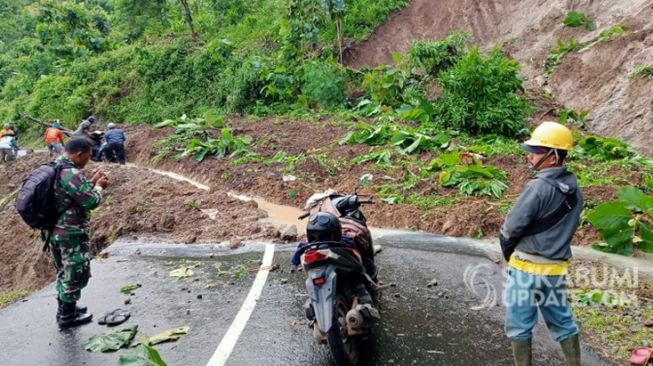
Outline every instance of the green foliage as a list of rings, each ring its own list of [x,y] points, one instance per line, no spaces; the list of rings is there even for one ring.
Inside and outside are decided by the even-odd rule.
[[[120,292],[127,295],[131,295],[133,291],[141,287],[141,284],[135,283],[137,284],[131,284],[123,286],[120,290]]]
[[[571,38],[566,42],[560,39],[558,39],[556,44],[557,48],[552,49],[549,53],[545,61],[544,67],[545,75],[549,76],[562,61],[565,56],[569,53],[581,49],[584,45],[576,40],[575,38]]]
[[[584,136],[580,138],[574,150],[574,154],[578,156],[585,156],[594,157],[603,160],[608,160],[623,159],[632,155],[632,154],[627,144],[615,138],[606,138],[594,135],[590,135],[588,136]]]
[[[32,292],[29,290],[13,290],[5,292],[4,291],[0,292],[0,309],[1,309],[15,302],[20,299],[28,296]]]
[[[485,195],[500,198],[504,192],[508,187],[506,183],[507,176],[504,171],[491,165],[484,165],[477,159],[473,156],[459,151],[452,151],[454,152],[444,153],[429,163],[427,170],[439,172],[439,184],[444,187],[458,187],[461,192],[467,195]]]
[[[595,25],[587,16],[587,15],[581,12],[571,10],[562,22],[567,26],[572,27],[578,27],[584,25],[587,31],[592,31],[596,29]]]
[[[627,27],[620,23],[612,26],[602,31],[599,35],[597,41],[601,42],[610,40],[613,36],[625,36],[629,34],[629,33],[626,28]]]
[[[420,68],[423,73],[435,77],[441,71],[447,69],[455,64],[464,54],[464,46],[470,35],[462,31],[450,34],[447,38],[437,41],[414,41],[409,50],[409,62],[411,66]]]
[[[301,90],[303,95],[307,97],[310,104],[327,107],[342,105],[346,98],[345,89],[344,78],[340,67],[332,62],[316,61],[303,64],[303,76],[304,82]]]
[[[376,164],[382,164],[387,165],[391,164],[392,154],[391,150],[381,150],[377,151],[371,151],[370,153],[358,156],[353,159],[352,163],[356,165],[362,164],[368,162],[372,162]]]
[[[568,122],[573,122],[577,126],[582,128],[585,127],[585,120],[587,116],[592,110],[581,110],[580,112],[572,109],[564,108],[560,113],[560,124],[567,125]]]
[[[155,163],[174,152],[180,152],[176,155],[177,159],[193,156],[200,162],[210,155],[220,158],[245,153],[247,148],[252,142],[251,137],[246,135],[241,137],[234,136],[231,130],[225,126],[223,119],[208,112],[205,118],[188,118],[185,114],[177,119],[164,121],[154,126],[159,128],[170,127],[176,127],[175,133],[153,145],[160,153],[153,159]],[[217,137],[212,133],[219,130]]]
[[[653,77],[653,67],[649,66],[639,65],[641,66],[636,67],[632,74],[631,75],[631,79],[633,79],[638,77],[643,78],[649,77]]]
[[[74,58],[83,57],[90,53],[100,53],[112,47],[112,40],[109,36],[111,32],[106,12],[100,6],[88,5],[82,2],[45,0],[41,2],[34,17],[34,30],[42,47],[59,58]]]
[[[497,49],[492,50],[489,54],[484,57],[477,48],[472,48],[458,63],[438,75],[438,81],[442,89],[442,96],[436,100],[434,107],[438,121],[445,126],[475,134],[480,133],[494,133],[507,136],[513,136],[523,128],[525,118],[531,114],[533,109],[529,102],[516,93],[523,91],[522,82],[518,75],[519,65],[516,61],[508,59]]]
[[[601,230],[602,237],[606,243],[602,244],[594,244],[594,248],[602,251],[627,255],[633,255],[635,244],[643,251],[653,253],[653,195],[649,195],[634,187],[627,187],[619,190],[618,200],[602,204],[588,214],[588,221],[593,225]]]
[[[371,70],[364,75],[362,84],[370,98],[372,102],[382,105],[393,107],[399,106],[402,100],[402,96],[404,89],[408,84],[408,78],[411,76],[406,68],[401,66],[397,67],[386,65],[381,65]]]
[[[156,349],[144,344],[139,344],[139,345],[126,351],[119,356],[118,362],[118,366],[167,366]]]
[[[383,123],[375,126],[367,124],[363,122],[359,122],[355,130],[349,133],[341,140],[341,144],[365,144],[373,146],[382,145],[391,145],[396,146],[401,153],[408,154],[412,154],[430,150],[434,151],[447,148],[450,142],[450,137],[445,134],[440,134],[432,136],[419,132],[417,130],[388,123]]]

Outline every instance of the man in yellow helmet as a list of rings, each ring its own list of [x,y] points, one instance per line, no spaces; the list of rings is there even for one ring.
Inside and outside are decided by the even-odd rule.
[[[573,317],[567,297],[566,276],[569,260],[572,255],[570,246],[572,238],[579,224],[583,201],[583,196],[574,174],[568,171],[564,163],[568,151],[572,149],[573,139],[571,131],[563,125],[553,122],[544,122],[533,131],[531,138],[521,145],[528,153],[528,164],[538,173],[528,183],[507,216],[500,232],[500,238],[503,254],[509,265],[505,294],[506,313],[505,330],[511,341],[516,366],[530,366],[532,355],[531,342],[533,329],[537,322],[539,309],[553,338],[561,344],[568,365],[580,366],[579,329]]]

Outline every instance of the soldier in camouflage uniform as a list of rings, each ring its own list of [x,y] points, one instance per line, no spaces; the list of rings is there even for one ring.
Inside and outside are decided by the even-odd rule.
[[[91,235],[89,226],[90,212],[100,204],[102,197],[101,190],[107,186],[108,180],[104,173],[99,172],[90,180],[86,179],[81,172],[90,159],[92,151],[90,143],[86,138],[77,137],[68,141],[65,147],[65,154],[56,161],[62,168],[54,187],[55,201],[56,206],[61,214],[53,231],[50,243],[50,247],[58,273],[56,287],[58,295],[58,304],[57,321],[61,329],[90,322],[93,314],[86,314],[86,308],[75,307],[80,297],[81,291],[87,284],[90,277],[90,266],[89,243]]]

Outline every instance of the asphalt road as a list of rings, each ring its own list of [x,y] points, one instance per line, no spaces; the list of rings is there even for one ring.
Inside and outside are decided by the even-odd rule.
[[[130,311],[132,316],[124,325],[138,324],[140,332],[149,335],[183,325],[191,326],[190,333],[177,341],[154,346],[169,365],[206,365],[234,320],[252,285],[262,256],[261,247],[236,252],[178,247],[173,250],[148,250],[146,245],[137,256],[132,245],[126,245],[113,251],[109,258],[92,262],[93,276],[80,301],[95,315],[95,323],[60,332],[55,323],[56,302],[52,285],[0,311],[0,343],[2,347],[2,365],[115,365],[122,350],[110,353],[92,353],[81,349],[81,343],[93,335],[111,330],[97,324],[97,318],[105,312],[119,307]],[[502,273],[498,265],[484,258],[460,254],[386,247],[377,257],[383,282],[394,285],[382,293],[380,305],[383,320],[376,327],[367,362],[371,365],[510,365],[512,361],[509,343],[503,333],[503,311],[500,304]],[[303,315],[302,304],[306,301],[303,272],[290,273],[288,246],[278,246],[273,261],[280,267],[270,273],[255,308],[225,365],[332,365],[328,347],[315,344]],[[535,365],[562,365],[563,360],[557,344],[552,340],[541,323],[536,332]],[[192,268],[194,275],[184,279],[170,278],[169,271],[185,266]],[[131,296],[121,294],[120,287],[135,283],[143,285]],[[483,302],[488,289],[494,289],[496,296],[487,298],[489,306],[476,309]],[[586,354],[584,365],[600,365],[600,361]],[[437,286],[426,287],[433,280],[437,280]],[[465,278],[476,292],[465,286]]]

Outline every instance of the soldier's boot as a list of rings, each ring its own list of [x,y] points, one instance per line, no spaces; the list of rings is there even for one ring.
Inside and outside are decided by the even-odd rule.
[[[560,342],[563,352],[567,361],[567,366],[581,366],[581,358],[580,341],[578,335],[574,335]]]
[[[62,312],[62,306],[63,302],[57,297],[58,307],[56,317],[57,322],[58,322],[61,316]],[[75,309],[76,313],[86,313],[87,311],[87,307],[85,306],[76,306]]]
[[[532,352],[531,340],[525,341],[520,341],[512,340],[511,342],[515,366],[531,366]]]
[[[63,329],[73,327],[91,322],[92,320],[92,314],[82,313],[76,311],[76,303],[74,302],[70,303],[60,302],[61,314],[58,320],[59,329]]]

